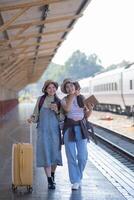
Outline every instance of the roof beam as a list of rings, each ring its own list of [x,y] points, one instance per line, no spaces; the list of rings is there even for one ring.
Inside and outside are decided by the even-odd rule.
[[[62,29],[64,28],[61,29],[50,31],[45,32],[40,34],[40,33],[35,34],[31,34],[23,36],[20,36],[12,39],[11,37],[10,41],[19,40],[21,40],[26,38],[29,39],[41,36],[44,36],[56,34],[60,33],[67,32],[71,31],[73,27],[69,28],[64,29],[66,28]],[[7,40],[2,41],[1,39],[0,43],[1,45],[1,41],[3,43],[5,43]]]
[[[19,35],[20,35],[25,32],[29,28],[29,26],[24,26],[22,29],[18,31],[18,33],[11,37],[8,41],[6,38],[5,40],[0,40],[0,44],[2,44],[3,46],[6,46],[9,45],[11,43],[11,41],[16,41],[18,37],[19,38]],[[24,38],[22,38],[23,40]],[[19,39],[18,39],[19,40]],[[21,40],[21,39],[20,40]]]
[[[20,80],[23,79],[21,80],[26,79],[27,79],[27,71],[22,69],[22,66],[18,71],[18,69],[15,71],[14,72],[6,81],[8,81],[12,87],[20,85]],[[14,78],[15,75],[16,78]]]
[[[29,57],[31,56],[27,57],[29,56],[24,56],[20,58],[19,58],[14,62],[7,68],[3,71],[4,72],[0,74],[0,77],[4,77],[3,78],[9,75],[10,71],[11,71],[15,68],[17,67],[18,69],[18,67],[21,63],[29,60],[30,59],[34,58],[34,56]],[[44,59],[44,57],[46,62],[48,60],[49,62],[49,59],[54,55],[48,55],[50,56],[46,55],[40,55],[38,58],[37,62],[41,63],[40,62],[39,59],[41,58],[42,58]]]
[[[77,19],[81,17],[82,15],[83,14],[79,14],[77,15],[73,16],[75,15],[63,16],[62,16],[54,18],[47,19],[40,21],[42,20],[36,20],[32,22],[30,22],[19,24],[9,26],[8,29],[13,29],[24,28],[22,27],[27,26],[31,27],[29,26],[34,26],[46,24],[58,22],[62,21],[71,20]]]
[[[15,67],[9,70],[11,71],[7,73],[3,76],[2,77],[2,82],[3,84],[8,83],[6,82],[13,78],[13,76],[12,76],[14,71],[15,71],[17,70],[15,69],[20,70],[19,66],[23,66],[21,65],[25,63],[24,62],[27,60],[25,59],[22,60],[19,60],[19,62],[17,66],[13,66]]]
[[[44,54],[40,54],[37,58],[39,59],[43,57],[43,58],[47,57],[50,58],[54,55],[52,54],[46,54],[48,55]],[[29,55],[31,56],[26,56],[26,58],[32,59],[36,56],[33,55]]]
[[[0,27],[0,32],[2,32],[6,30],[7,30],[8,27],[17,19],[29,9],[30,7],[26,8],[25,8],[16,13],[11,19],[6,22],[1,26]]]
[[[24,59],[25,58],[20,58],[22,59],[18,59],[12,64],[11,65],[11,66],[5,70],[3,72],[0,76],[4,77],[8,76],[8,75],[12,70],[14,68],[20,64]]]
[[[22,71],[28,72],[27,71],[26,69],[23,69],[19,67],[20,68],[15,67],[8,75],[9,76],[6,76],[4,81],[7,82],[8,80],[8,83],[11,79],[15,81],[16,81],[16,78],[14,78],[14,75],[17,73],[21,74],[21,70]],[[23,61],[23,63],[24,63],[24,62]]]
[[[3,71],[4,71],[11,66],[12,66],[13,63],[15,63],[17,58],[15,57],[12,61],[12,63],[10,60],[5,63],[2,67],[3,67]],[[21,50],[20,53],[24,53],[27,49],[28,48],[25,48]]]
[[[39,20],[43,21],[41,20],[46,20],[46,19],[48,16],[49,9],[49,5],[46,5],[42,6],[40,10],[42,11],[41,15],[41,19]],[[35,54],[34,52],[35,55],[33,63],[34,63],[35,65],[36,61],[38,55],[38,51],[40,47],[40,43],[42,39],[42,36],[40,36],[36,38],[38,44],[35,48]],[[38,33],[40,33],[40,34],[44,32],[45,26],[44,25],[40,25],[38,29]]]
[[[52,48],[45,49],[47,48],[43,49],[39,49],[39,53],[42,52],[47,54],[48,53],[49,54],[53,52],[52,50],[54,49]],[[35,53],[35,50],[31,50],[31,51],[22,52],[18,53],[15,54],[15,56],[23,55],[24,54],[28,55],[29,54]],[[1,62],[1,58],[0,60]],[[49,49],[50,49],[50,50],[49,51]]]
[[[51,4],[61,2],[68,1],[70,0],[37,0],[33,2],[21,3],[14,4],[16,3],[12,4],[14,3],[8,4],[0,4],[0,12],[5,11],[20,9],[26,8],[29,7],[38,6],[42,6],[46,4]]]
[[[41,54],[43,55],[39,55],[37,63],[38,61],[39,63],[39,60],[43,58],[45,62],[46,61],[48,60],[49,62],[49,59],[54,55],[50,54],[52,55],[47,55]],[[31,60],[35,57],[33,56],[28,56],[27,58],[30,60]]]
[[[6,52],[6,56],[11,56],[9,55],[17,56],[19,56],[17,55],[22,53],[22,51],[18,52],[20,53],[14,53],[16,52],[11,50],[13,49],[9,50],[10,49],[6,50],[3,50],[0,55],[1,55],[1,57],[5,55],[5,51]],[[49,47],[47,44],[46,48],[43,49],[46,50],[57,48],[57,46],[53,45],[50,44]],[[14,50],[15,50],[15,49],[14,48]]]
[[[64,28],[51,31],[49,31],[39,34],[41,33],[30,34],[23,36],[18,36],[18,33],[16,37],[14,36],[12,37],[8,40],[0,40],[0,44],[4,44],[7,43],[8,44],[12,42],[13,41],[22,40],[27,38],[28,39],[34,38],[37,37],[51,35],[61,33],[67,32],[71,31],[73,27],[69,28],[64,29],[66,28]],[[27,29],[26,27],[23,32]],[[21,33],[22,35],[22,31],[20,31]]]
[[[29,45],[17,46],[11,49],[12,51],[18,49],[26,48],[33,47],[38,45],[37,41],[36,43],[30,44]],[[55,40],[43,42],[40,43],[40,45],[54,44],[56,44],[60,42],[64,41],[64,39],[59,39],[61,40]],[[6,52],[10,50],[8,50],[3,50],[3,52]]]

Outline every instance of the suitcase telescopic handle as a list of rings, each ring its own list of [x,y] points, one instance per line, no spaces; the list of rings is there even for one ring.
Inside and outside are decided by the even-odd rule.
[[[32,145],[32,123],[30,123],[30,142]]]

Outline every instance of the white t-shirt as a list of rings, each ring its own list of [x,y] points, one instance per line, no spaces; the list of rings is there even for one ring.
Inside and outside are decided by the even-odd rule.
[[[71,109],[66,115],[68,119],[69,118],[72,119],[76,121],[78,120],[82,120],[84,116],[84,111],[82,107],[81,109],[78,105],[76,96],[75,96],[72,102]],[[64,97],[61,101],[61,105],[66,105],[66,98]]]

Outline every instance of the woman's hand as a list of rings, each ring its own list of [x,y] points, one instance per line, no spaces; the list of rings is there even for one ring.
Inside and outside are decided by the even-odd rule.
[[[57,114],[58,110],[58,107],[56,103],[51,103],[50,105],[50,109],[56,112]]]
[[[27,120],[28,123],[32,123],[32,119],[30,118],[28,119]]]
[[[94,106],[94,105],[89,103],[88,102],[88,106],[85,106],[84,110],[84,114],[87,119],[91,114]]]
[[[32,115],[29,119],[27,119],[28,124],[29,123],[33,123],[32,122],[35,118],[36,117]]]

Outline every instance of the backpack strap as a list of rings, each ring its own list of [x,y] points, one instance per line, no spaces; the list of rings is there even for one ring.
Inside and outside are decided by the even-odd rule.
[[[57,105],[58,107],[58,111],[60,111],[61,104],[61,100],[57,97],[57,95],[54,96],[54,101]]]
[[[77,96],[77,102],[80,108],[84,108],[84,99],[85,99],[83,95],[81,95],[81,94]]]
[[[46,94],[45,94],[43,95],[42,95],[39,101],[39,107],[38,105],[39,111],[40,113],[40,111],[46,97]]]

